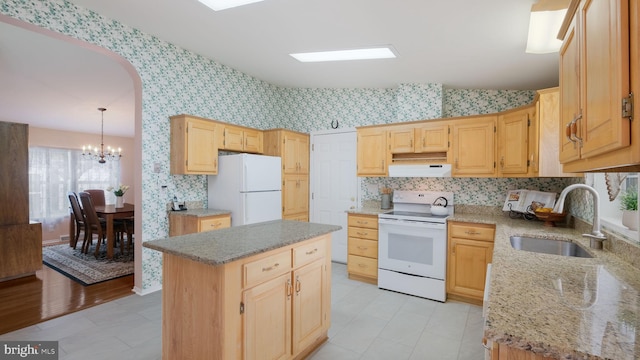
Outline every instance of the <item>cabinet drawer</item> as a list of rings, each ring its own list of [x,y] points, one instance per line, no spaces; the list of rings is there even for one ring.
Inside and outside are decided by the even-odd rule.
[[[358,227],[363,228],[378,229],[378,216],[366,216],[352,215],[348,215],[348,226]]]
[[[377,278],[377,270],[378,272],[377,263],[377,259],[375,259],[354,255],[348,255],[348,260],[347,269],[348,273]]]
[[[204,218],[199,221],[199,232],[221,229],[222,228],[226,228],[230,227],[231,223],[230,216],[222,216],[218,217]]]
[[[490,241],[494,241],[495,227],[491,225],[471,224],[451,223],[450,228],[450,236],[452,237],[470,239]]]
[[[348,235],[349,237],[353,237],[367,239],[377,241],[378,239],[378,230],[372,229],[353,227],[349,227],[348,230]]]
[[[272,255],[265,258],[248,263],[243,266],[243,273],[244,279],[243,283],[245,288],[250,287],[291,271],[291,250],[287,249],[287,250]]]
[[[355,238],[348,238],[348,253],[353,255],[357,255],[377,259],[378,255],[378,241],[367,240]]]
[[[317,259],[325,257],[325,238],[297,247],[293,249],[293,264],[294,268],[298,268],[300,266],[311,262]]]

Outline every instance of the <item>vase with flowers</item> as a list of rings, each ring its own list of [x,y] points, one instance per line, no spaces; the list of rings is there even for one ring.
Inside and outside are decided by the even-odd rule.
[[[129,186],[120,184],[121,185],[117,188],[110,186],[105,190],[110,191],[112,191],[116,197],[116,208],[121,208],[124,206],[124,202],[123,197],[126,192],[129,188]]]
[[[638,216],[638,193],[636,189],[631,189],[624,192],[620,194],[620,207],[623,212],[622,215],[622,224],[631,230],[638,230],[639,217]]]

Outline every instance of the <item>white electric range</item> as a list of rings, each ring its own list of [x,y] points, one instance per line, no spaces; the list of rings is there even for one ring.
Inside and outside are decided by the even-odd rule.
[[[378,288],[401,292],[443,302],[446,301],[446,286],[445,282],[447,242],[447,219],[454,211],[453,192],[417,191],[394,191],[393,199],[394,209],[388,212],[379,214]],[[445,204],[446,214],[442,215],[433,215],[431,210],[434,203],[441,205]],[[439,210],[443,211],[442,205]]]

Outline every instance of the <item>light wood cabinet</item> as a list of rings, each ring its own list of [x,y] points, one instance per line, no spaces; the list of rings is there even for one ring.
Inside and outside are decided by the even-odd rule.
[[[392,154],[403,153],[414,153],[414,140],[415,136],[413,127],[394,127],[387,131],[389,144],[389,150]]]
[[[387,150],[387,134],[384,128],[380,127],[372,128],[357,128],[357,176],[386,176],[390,154]]]
[[[225,150],[243,152],[254,153],[263,154],[263,132],[260,130],[234,125],[224,124],[221,133],[222,136],[220,149]]]
[[[439,121],[433,124],[428,122],[417,124],[400,126],[394,125],[389,126],[387,131],[388,135],[388,148],[390,153],[395,154],[418,153],[442,153],[448,151],[449,143],[449,126]]]
[[[170,117],[171,125],[171,151],[170,170],[171,174],[198,174],[215,175],[218,171],[218,131],[217,124],[209,120],[188,115],[178,115]]]
[[[231,218],[230,214],[206,216],[201,216],[178,214],[173,212],[169,214],[169,236],[176,236],[227,228],[231,226]]]
[[[521,109],[504,113],[498,116],[498,126],[497,130],[498,146],[498,172],[500,176],[507,177],[515,177],[530,176],[533,172],[529,170],[531,162],[534,158],[534,151],[537,150],[534,144],[537,140],[536,138],[531,138],[530,134],[535,134],[530,131],[535,112],[535,107],[531,106]]]
[[[492,259],[495,231],[495,225],[469,223],[450,221],[448,225],[448,243],[447,276],[447,295],[452,298],[466,301],[478,304],[482,303],[484,291],[487,265]]]
[[[294,174],[298,175],[303,174],[309,174],[309,157],[310,153],[309,148],[309,135],[305,134],[288,131],[282,131],[283,151],[283,168],[284,174]]]
[[[538,97],[536,104],[536,114],[533,118],[531,127],[534,133],[530,135],[530,147],[532,154],[531,166],[530,169],[536,177],[569,177],[582,176],[582,173],[564,173],[558,156],[561,139],[559,129],[560,120],[559,87],[537,90]]]
[[[497,116],[485,116],[475,118],[473,117],[453,122],[452,127],[453,138],[452,142],[453,160],[453,164],[452,175],[460,177],[492,177],[496,175],[495,157],[496,151],[495,146],[496,124]]]
[[[325,260],[319,259],[294,271],[293,274],[294,297],[293,304],[293,334],[292,339],[293,353],[297,354],[312,345],[317,339],[321,337],[326,325],[326,312],[324,304],[331,300],[326,298],[327,294],[323,289],[326,283]]]
[[[290,274],[286,273],[247,290],[243,291],[243,302],[245,309],[243,328],[244,336],[244,359],[289,359],[291,355],[292,328],[291,319],[292,315],[291,306],[291,281]]]
[[[282,214],[284,219],[290,219],[289,217],[297,218],[302,215],[306,215],[308,218],[309,198],[309,179],[308,175],[284,175],[283,179],[282,196],[283,213]]]
[[[282,206],[283,204],[282,215],[283,219],[303,221],[308,221],[309,215],[309,160],[310,156],[309,141],[309,135],[288,130],[280,129],[264,130],[264,153],[267,155],[280,156],[282,160]]]
[[[217,266],[198,262],[169,253],[163,253],[163,334],[162,349],[163,359],[300,359],[307,355],[326,340],[331,318],[331,287],[330,234]]]
[[[562,136],[560,143],[560,160],[564,165],[565,171],[576,171],[618,166],[638,163],[640,156],[630,146],[633,140],[630,116],[631,112],[625,113],[628,108],[625,104],[630,92],[630,52],[637,54],[637,40],[630,43],[630,25],[637,27],[637,4],[633,4],[635,15],[630,17],[630,0],[613,0],[591,1],[572,1],[561,31],[564,39],[560,52],[560,94],[561,114],[560,129]],[[638,66],[636,61],[631,67]]]
[[[348,247],[347,270],[349,278],[367,282],[377,284],[378,258],[378,219],[377,215],[352,214],[348,214]]]
[[[448,151],[449,147],[449,125],[440,123],[436,124],[428,124],[428,123],[417,127],[415,130],[415,153],[444,152]]]
[[[551,360],[555,358],[551,357],[548,357],[541,354],[537,354],[531,351],[516,348],[505,345],[500,345],[494,342],[491,347],[490,352],[490,360],[509,360],[513,359],[540,360]]]

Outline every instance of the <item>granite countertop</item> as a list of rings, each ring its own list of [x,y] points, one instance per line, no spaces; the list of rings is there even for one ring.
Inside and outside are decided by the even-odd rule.
[[[377,214],[388,212],[393,210],[393,208],[387,209],[382,209],[380,205],[381,205],[380,201],[376,201],[368,200],[363,203],[362,207],[357,208],[349,209],[345,212],[353,214],[372,215],[379,215]]]
[[[456,214],[449,220],[496,224],[496,230],[485,332],[485,336],[492,341],[559,359],[640,359],[640,341],[636,340],[636,334],[640,334],[640,270],[607,251],[590,249],[589,240],[573,229],[543,227],[542,222],[511,219],[507,216],[497,216],[470,214]],[[508,238],[512,235],[524,235],[569,240],[581,244],[594,258],[578,258],[528,252],[513,249]]]
[[[231,211],[227,210],[201,208],[195,209],[189,209],[182,211],[175,211],[171,210],[170,213],[175,215],[184,216],[206,217],[211,216],[223,215],[227,215],[231,214]]]
[[[285,220],[271,221],[205,232],[172,237],[144,242],[143,246],[148,248],[183,257],[196,261],[212,265],[220,265],[316,237],[341,229],[341,226]]]

